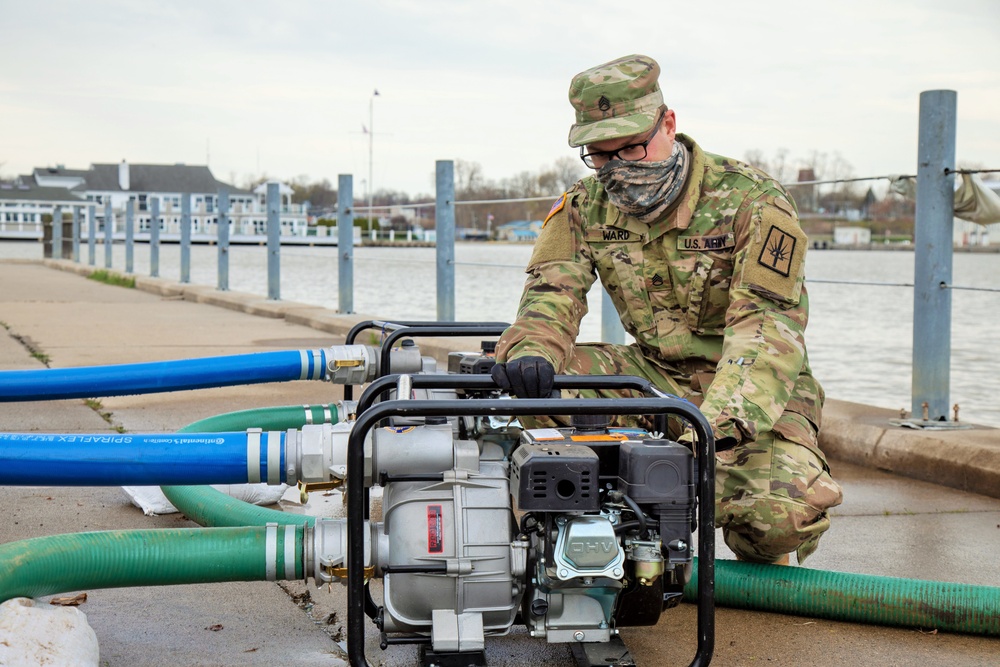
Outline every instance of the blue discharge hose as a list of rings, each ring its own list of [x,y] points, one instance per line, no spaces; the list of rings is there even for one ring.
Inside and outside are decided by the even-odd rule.
[[[49,369],[0,371],[0,402],[15,402],[131,395],[294,380],[321,380],[325,374],[327,354],[323,349],[309,350],[281,351],[135,364]]]
[[[75,435],[21,434],[0,433],[0,485],[15,486],[119,486],[142,485],[199,485],[267,482],[276,485],[286,480],[286,433],[282,431],[254,431],[241,432],[167,434]]]

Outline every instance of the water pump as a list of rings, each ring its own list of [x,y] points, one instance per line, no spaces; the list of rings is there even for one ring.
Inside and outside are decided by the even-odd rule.
[[[501,396],[488,374],[491,350],[449,359],[450,373],[382,376],[370,385],[357,404],[357,421],[323,428],[332,429],[331,473],[347,482],[347,519],[318,519],[313,537],[307,536],[305,560],[321,584],[338,582],[348,587],[348,650],[352,665],[368,665],[364,652],[364,613],[379,627],[382,645],[419,644],[424,665],[485,665],[484,647],[488,637],[507,634],[515,624],[527,626],[530,636],[571,646],[580,664],[632,664],[602,662],[598,649],[613,645],[628,655],[617,634],[620,627],[656,624],[663,611],[677,604],[691,576],[695,547],[691,535],[698,533],[699,640],[693,665],[707,665],[713,649],[714,447],[708,424],[691,403],[661,393],[639,377],[556,376],[556,389],[635,389],[640,396],[627,399],[511,399]],[[671,416],[685,421],[695,432],[693,449],[641,428],[610,428],[610,415]],[[570,415],[566,428],[522,428],[517,418],[529,415]],[[382,488],[381,517],[369,518],[371,488]],[[373,600],[368,583],[373,578],[383,579],[382,601]]]

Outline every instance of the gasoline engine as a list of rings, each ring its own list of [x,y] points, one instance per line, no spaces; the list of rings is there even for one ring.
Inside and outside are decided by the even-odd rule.
[[[507,634],[515,624],[524,624],[532,637],[575,645],[582,656],[588,647],[617,643],[618,628],[656,624],[662,611],[678,604],[692,574],[694,530],[712,516],[714,463],[710,430],[699,412],[687,401],[663,395],[639,378],[557,376],[556,388],[630,388],[640,393],[632,399],[511,399],[501,396],[488,374],[493,362],[491,352],[451,354],[448,373],[438,373],[432,359],[415,365],[412,344],[398,349],[397,367],[416,374],[389,374],[374,381],[357,404],[357,419],[333,425],[305,426],[297,436],[295,457],[314,471],[325,461],[329,479],[347,482],[347,519],[318,519],[312,536],[307,535],[305,559],[320,585],[337,582],[349,587],[348,647],[353,664],[365,665],[362,608],[381,630],[382,645],[421,644],[424,664],[482,665],[485,637]],[[695,664],[706,664],[711,655],[713,530],[699,533],[702,566],[699,570],[699,646]],[[647,429],[610,427],[612,414],[647,415],[664,424],[668,415],[685,421],[695,432],[696,451]],[[331,380],[350,372],[358,384],[374,379],[370,363],[352,363],[351,358],[373,359],[377,353],[343,345],[339,359],[329,361]],[[522,428],[519,419],[530,415],[569,415],[569,425],[561,428]],[[372,487],[381,487],[381,515],[369,519]],[[383,579],[381,603],[374,602],[367,583],[373,578]]]

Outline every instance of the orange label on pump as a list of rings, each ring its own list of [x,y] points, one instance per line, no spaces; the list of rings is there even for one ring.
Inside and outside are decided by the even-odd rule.
[[[628,439],[625,434],[601,434],[603,435],[571,436],[570,440],[577,442],[617,442],[624,441]]]

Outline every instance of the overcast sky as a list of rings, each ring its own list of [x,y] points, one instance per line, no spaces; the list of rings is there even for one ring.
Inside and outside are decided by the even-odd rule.
[[[660,61],[665,101],[676,110],[679,127],[710,151],[740,158],[753,148],[769,155],[786,148],[792,160],[813,153],[840,154],[858,176],[916,172],[919,93],[940,87],[958,91],[957,159],[1000,169],[1000,0],[842,0],[835,2],[716,0],[543,1],[507,2],[430,0],[310,1],[91,1],[0,0],[0,176],[10,177],[40,166],[84,167],[108,162],[209,164],[218,179],[239,182],[261,173],[286,179],[301,175],[336,182],[338,174],[353,173],[356,198],[367,188],[369,111],[374,89],[374,186],[431,194],[435,159],[478,161],[488,178],[500,179],[577,154],[565,141],[573,115],[566,96],[570,78],[581,70],[629,53],[644,53]]]

